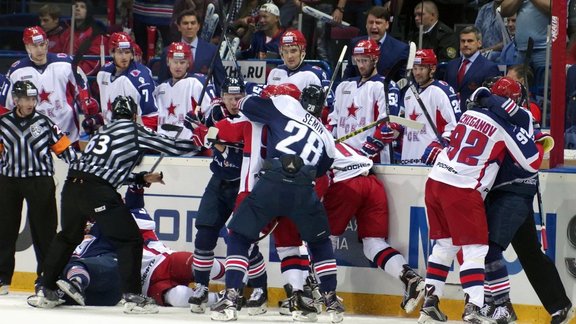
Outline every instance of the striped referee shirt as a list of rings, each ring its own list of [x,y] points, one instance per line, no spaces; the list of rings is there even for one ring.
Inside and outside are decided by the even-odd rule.
[[[200,150],[192,140],[174,139],[157,133],[148,128],[127,119],[120,119],[104,126],[91,138],[84,151],[80,160],[70,165],[70,170],[85,172],[101,178],[109,183],[116,189],[126,182],[132,170],[137,164],[145,152],[152,150],[171,155],[180,155]]]
[[[0,174],[4,176],[21,178],[41,176],[53,176],[54,172],[53,159],[50,150],[69,164],[77,157],[68,137],[62,133],[58,126],[48,117],[35,111],[30,115],[24,118],[17,115],[15,110],[0,116]]]

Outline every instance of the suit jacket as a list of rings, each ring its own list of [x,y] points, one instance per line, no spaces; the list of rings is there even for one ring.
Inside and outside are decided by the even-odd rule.
[[[454,88],[455,92],[459,94],[461,111],[462,113],[466,111],[466,101],[477,88],[480,87],[485,80],[491,77],[501,75],[497,65],[480,54],[468,68],[460,85],[457,82],[458,71],[462,61],[461,57],[452,60],[447,63],[444,79],[448,84]]]
[[[216,55],[213,68],[213,81],[217,97],[220,96],[220,88],[226,76],[226,73],[221,60],[217,46],[198,38],[198,44],[195,53],[193,65],[189,68],[188,72],[193,73],[200,73],[205,75],[207,74],[214,55]],[[163,51],[160,63],[160,69],[158,78],[158,82],[161,83],[172,77],[166,63],[167,51],[167,46]]]
[[[427,49],[433,49],[439,62],[446,62],[455,58],[459,55],[458,48],[459,50],[459,36],[448,26],[440,21],[438,21],[436,25],[427,33],[423,34],[422,44],[422,48]],[[418,45],[419,33],[418,28],[410,39]]]
[[[385,40],[380,46],[380,56],[377,65],[377,73],[383,76],[386,76],[389,70],[393,67],[395,63],[403,59],[407,59],[409,54],[409,48],[408,44],[394,38],[389,34],[387,34]],[[352,52],[355,46],[360,40],[364,40],[368,38],[368,36],[359,36],[361,37],[356,37],[351,40],[346,57],[348,61],[348,64],[345,69],[343,79],[359,76],[358,68],[352,64],[351,58]],[[390,78],[396,81],[405,75],[405,65],[396,73]]]

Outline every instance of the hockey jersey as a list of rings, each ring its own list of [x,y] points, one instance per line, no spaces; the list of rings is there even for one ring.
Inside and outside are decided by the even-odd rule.
[[[290,70],[285,64],[281,65],[271,70],[266,81],[268,85],[276,85],[284,83],[291,83],[297,86],[301,91],[309,85],[317,85],[322,87],[326,91],[330,84],[330,81],[327,77],[326,72],[319,67],[304,63],[294,70]],[[331,106],[333,101],[333,95],[329,93],[327,100],[328,105]]]
[[[159,125],[168,124],[184,127],[184,119],[189,111],[194,111],[198,105],[205,80],[205,75],[194,73],[172,84],[172,80],[168,80],[157,87],[154,91],[154,95],[158,109],[158,121]],[[210,102],[215,97],[213,85],[209,83],[205,94],[200,105],[200,111],[206,116],[210,114]],[[179,137],[187,139],[192,138],[192,132],[186,128],[183,129]],[[173,136],[176,134],[165,131],[160,126],[157,133]]]
[[[332,170],[332,181],[335,183],[353,178],[357,176],[366,175],[368,174],[373,165],[373,161],[369,158],[359,153],[355,149],[344,143],[336,143],[336,154],[331,168]]]
[[[370,123],[387,116],[387,110],[393,112],[399,110],[398,105],[399,89],[395,83],[391,81],[387,99],[384,90],[384,77],[375,75],[365,82],[360,82],[360,77],[351,78],[341,82],[336,89],[335,94],[334,108],[328,117],[328,124],[332,126],[334,135],[339,138],[360,128],[365,126]],[[368,136],[373,135],[374,129],[370,129],[346,140],[345,143],[356,149],[360,149]],[[383,150],[380,158],[382,163],[390,163],[389,154],[388,150]]]
[[[47,53],[47,63],[42,66],[38,66],[27,57],[13,63],[8,72],[7,77],[11,85],[3,89],[1,94],[0,103],[5,103],[7,108],[13,109],[15,105],[11,92],[11,86],[17,81],[31,81],[38,89],[38,103],[36,109],[39,112],[47,116],[58,125],[63,132],[74,142],[79,141],[79,126],[78,113],[76,101],[76,96],[88,97],[87,89],[83,79],[76,73],[72,70],[72,60],[68,55],[61,53],[56,54]]]
[[[428,113],[435,125],[440,135],[445,138],[449,138],[451,133],[454,129],[461,115],[459,98],[452,88],[445,81],[435,80],[424,89],[414,85]],[[423,123],[424,127],[420,130],[416,130],[409,128],[405,128],[402,140],[402,145],[401,164],[423,164],[420,159],[428,145],[437,138],[411,88],[408,88],[402,100],[400,109],[406,118]]]
[[[537,146],[523,128],[512,125],[496,116],[489,109],[468,109],[462,116],[456,127],[451,134],[449,146],[441,151],[429,175],[431,179],[461,188],[471,188],[479,191],[484,198],[492,186],[506,153],[510,154],[515,161],[524,169],[529,172],[536,172],[541,162],[542,157]]]
[[[97,82],[100,93],[100,101],[102,113],[106,124],[112,120],[112,103],[116,97],[120,95],[132,97],[138,105],[138,114],[142,119],[142,123],[149,128],[156,130],[158,122],[158,111],[156,101],[154,97],[155,83],[149,69],[145,66],[139,63],[132,61],[126,70],[119,75],[115,75],[116,69],[113,62],[108,63],[97,73]]]

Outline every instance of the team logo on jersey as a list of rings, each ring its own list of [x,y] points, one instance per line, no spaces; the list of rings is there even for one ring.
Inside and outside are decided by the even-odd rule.
[[[46,102],[50,103],[50,101],[49,97],[52,92],[47,92],[43,87],[41,91],[39,94],[39,104]]]
[[[145,83],[145,79],[143,77],[139,77],[139,79],[138,79],[141,84],[144,84]]]
[[[413,120],[417,120],[417,118],[422,114],[417,114],[415,110],[413,110],[411,114],[409,116],[410,119]]]
[[[138,77],[140,75],[141,71],[136,69],[131,71],[130,70],[130,74],[134,76],[134,77]]]
[[[168,112],[168,116],[172,115],[176,117],[175,110],[177,107],[177,105],[174,105],[172,101],[171,102],[169,107],[167,107]]]
[[[30,132],[33,137],[36,138],[42,135],[43,129],[42,125],[40,120],[30,126]]]
[[[355,119],[357,118],[356,113],[359,108],[354,105],[354,103],[349,107],[347,108],[348,112],[348,117],[354,117]]]

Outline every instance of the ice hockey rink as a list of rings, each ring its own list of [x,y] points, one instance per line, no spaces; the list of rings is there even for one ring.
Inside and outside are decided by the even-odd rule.
[[[193,314],[186,308],[160,307],[159,314],[133,315],[124,314],[121,306],[112,307],[68,306],[62,306],[52,309],[41,309],[28,306],[26,302],[29,293],[11,293],[0,297],[0,309],[1,323],[11,323],[72,324],[119,324],[136,323],[140,324],[153,323],[186,323],[190,324],[212,322],[208,312],[203,315]],[[258,324],[263,323],[292,323],[292,317],[279,315],[277,309],[271,308],[266,314],[255,316],[250,316],[244,311],[240,311],[238,320],[234,323]],[[358,324],[395,323],[416,323],[416,318],[410,318],[349,315],[345,317],[344,322]],[[330,323],[328,316],[324,313],[318,316],[318,323]],[[456,321],[450,321],[447,323],[459,323]]]

